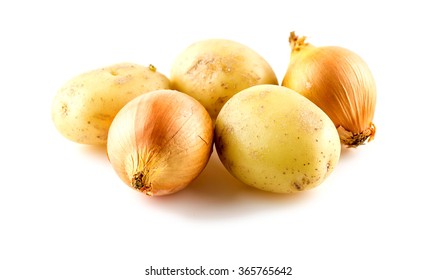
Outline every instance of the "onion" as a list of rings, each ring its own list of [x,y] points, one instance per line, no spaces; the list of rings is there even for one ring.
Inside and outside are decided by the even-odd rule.
[[[124,106],[116,116],[111,124],[108,135],[107,150],[109,159],[118,176],[128,185],[134,189],[150,196],[156,196],[174,193],[184,188],[198,176],[206,165],[212,152],[213,136],[213,123],[206,109],[195,99],[183,93],[173,90],[158,90],[141,95]]]
[[[323,110],[331,119],[337,128],[342,143],[348,147],[356,147],[374,139],[376,129],[373,122],[376,100],[376,87],[374,79],[368,66],[362,58],[355,53],[345,48],[334,46],[316,47],[305,42],[306,37],[298,37],[291,31],[289,41],[292,48],[291,57],[288,68],[283,80],[282,85],[296,91],[309,99]]]

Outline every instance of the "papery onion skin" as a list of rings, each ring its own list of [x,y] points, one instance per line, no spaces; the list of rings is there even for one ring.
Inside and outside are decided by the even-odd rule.
[[[309,99],[323,110],[331,119],[337,128],[342,143],[348,147],[356,147],[374,139],[376,129],[373,123],[376,101],[376,88],[375,81],[369,68],[365,61],[355,53],[347,49],[335,46],[317,47],[305,42],[306,37],[298,37],[292,31],[289,40],[292,48],[291,59],[286,73],[281,85],[291,88]]]
[[[173,90],[157,90],[138,97],[127,104],[116,116],[109,130],[107,149],[108,157],[115,171],[124,182],[131,187],[150,196],[158,196],[171,194],[181,190],[187,186],[202,172],[209,160],[212,151],[213,137],[213,123],[206,109],[195,99],[183,93]]]

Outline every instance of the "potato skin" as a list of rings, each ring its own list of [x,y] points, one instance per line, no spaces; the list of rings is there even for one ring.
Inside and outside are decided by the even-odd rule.
[[[234,41],[222,39],[207,39],[195,43],[186,48],[175,60],[171,68],[170,77],[172,88],[190,95],[199,101],[207,110],[213,119],[215,119],[220,110],[227,100],[240,91],[251,86],[262,84],[278,84],[277,78],[273,70],[266,60],[249,47]]]
[[[127,103],[134,98],[144,93],[159,89],[170,89],[170,81],[166,76],[156,71],[156,68],[151,65],[148,67],[131,63],[120,63],[106,67],[90,71],[77,76],[69,81],[59,89],[52,103],[52,119],[58,131],[67,138],[77,143],[95,145],[102,145],[106,144],[108,132],[111,123],[118,111]]]
[[[293,193],[313,188],[322,183],[333,170],[339,160],[341,148],[339,136],[333,123],[323,111],[307,99],[294,91],[284,87],[271,85],[259,85],[244,90],[233,97],[227,102],[218,115],[215,126],[215,146],[220,159],[229,172],[245,184],[264,190],[279,193]]]

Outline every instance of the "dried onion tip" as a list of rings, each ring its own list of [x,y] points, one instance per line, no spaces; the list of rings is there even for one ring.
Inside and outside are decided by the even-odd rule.
[[[291,31],[289,41],[292,49],[290,61],[282,85],[296,91],[309,99],[323,110],[331,119],[337,128],[342,143],[349,147],[356,147],[372,140],[375,134],[375,127],[373,123],[376,101],[376,87],[374,79],[368,66],[362,58],[355,53],[342,47],[332,46],[316,47],[306,42],[306,37],[298,37]]]
[[[150,196],[157,196],[171,194],[183,189],[201,173],[209,160],[212,151],[213,137],[213,123],[206,109],[195,99],[183,93],[173,90],[158,90],[141,95],[124,106],[116,116],[109,129],[107,148],[108,157],[114,169],[120,178],[128,185],[134,189]]]

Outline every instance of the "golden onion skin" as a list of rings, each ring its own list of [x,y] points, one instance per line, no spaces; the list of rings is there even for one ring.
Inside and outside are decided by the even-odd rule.
[[[356,147],[374,139],[376,129],[373,123],[376,101],[376,88],[375,81],[367,64],[359,55],[345,48],[334,46],[316,47],[305,42],[306,37],[298,37],[292,32],[290,36],[290,42],[292,49],[291,57],[287,71],[282,82],[283,86],[293,89],[309,99],[323,110],[331,119],[337,128],[342,143],[349,147]]]
[[[213,123],[207,111],[197,100],[183,93],[173,90],[157,90],[142,95],[134,99],[124,106],[116,116],[109,129],[107,148],[108,157],[112,166],[120,178],[130,187],[149,196],[159,196],[171,194],[181,190],[188,186],[202,171],[208,162],[212,151],[213,139]]]

